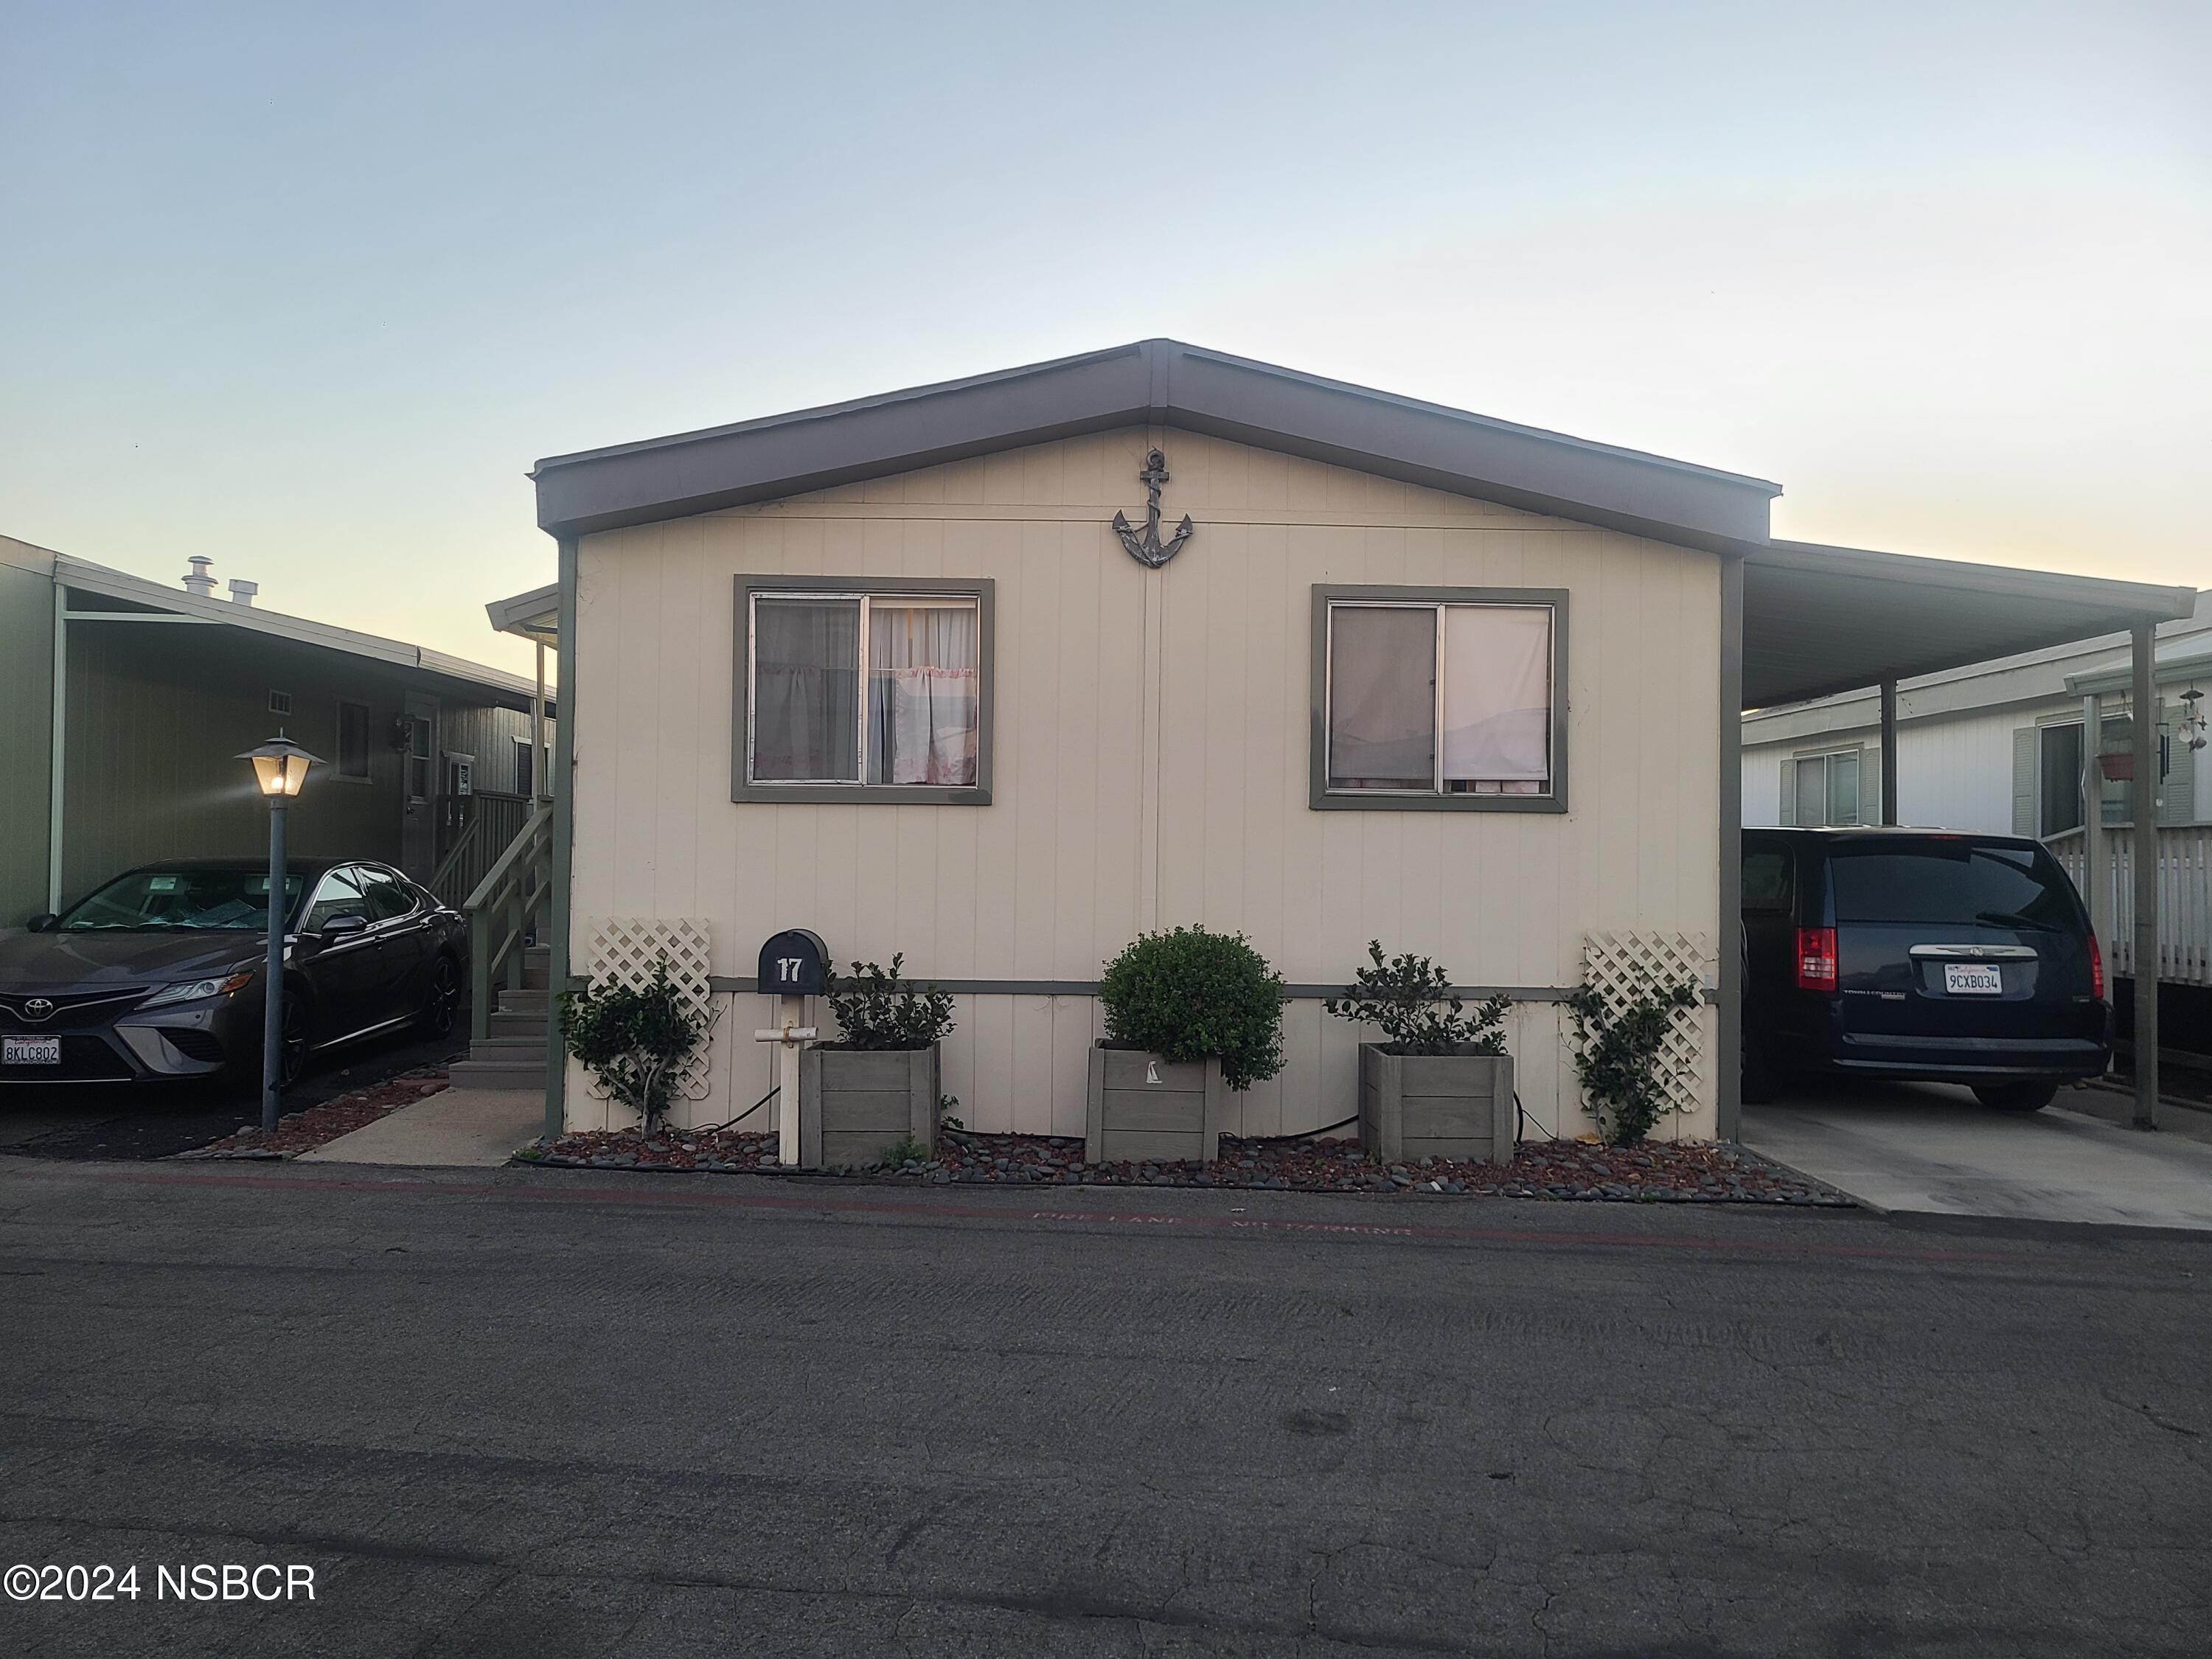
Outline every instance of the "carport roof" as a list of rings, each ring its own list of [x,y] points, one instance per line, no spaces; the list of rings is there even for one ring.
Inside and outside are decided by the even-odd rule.
[[[2191,614],[2193,589],[1772,539],[1745,550],[1742,698],[1747,709],[1796,702],[2013,655]]]
[[[1767,706],[1860,688],[2189,614],[2192,590],[1771,539],[1768,506],[1780,486],[1753,477],[1516,424],[1162,338],[1076,356],[721,427],[544,459],[533,469],[540,527],[562,538],[709,512],[1091,432],[1152,424],[1192,431],[1744,560],[1744,705]],[[495,627],[547,639],[548,589],[491,607]]]

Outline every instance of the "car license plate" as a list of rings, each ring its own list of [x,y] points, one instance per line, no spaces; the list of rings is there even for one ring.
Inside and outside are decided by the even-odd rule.
[[[1944,988],[1948,994],[1997,995],[2002,993],[2002,972],[1997,967],[1952,963],[1944,964]]]
[[[61,1039],[58,1036],[9,1037],[0,1039],[0,1062],[8,1065],[59,1065],[61,1061]]]

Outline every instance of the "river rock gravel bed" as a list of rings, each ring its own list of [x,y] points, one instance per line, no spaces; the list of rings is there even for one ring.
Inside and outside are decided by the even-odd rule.
[[[526,1161],[556,1167],[805,1175],[942,1186],[956,1184],[1179,1187],[1604,1201],[1770,1203],[1833,1207],[1849,1206],[1849,1198],[1739,1146],[1700,1142],[1653,1142],[1632,1148],[1578,1141],[1528,1142],[1504,1165],[1432,1159],[1387,1165],[1370,1161],[1358,1141],[1340,1138],[1223,1139],[1220,1157],[1212,1163],[1088,1164],[1081,1138],[942,1131],[935,1159],[833,1171],[788,1170],[776,1162],[775,1136],[760,1132],[666,1130],[647,1135],[634,1130],[573,1133],[522,1155]]]

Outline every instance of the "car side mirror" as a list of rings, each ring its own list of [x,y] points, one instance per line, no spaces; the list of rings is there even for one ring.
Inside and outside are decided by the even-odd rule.
[[[357,914],[340,914],[327,918],[318,932],[318,936],[325,945],[366,932],[368,924],[366,918]]]
[[[41,913],[28,919],[26,924],[27,931],[36,933],[55,931],[59,919],[56,913]]]

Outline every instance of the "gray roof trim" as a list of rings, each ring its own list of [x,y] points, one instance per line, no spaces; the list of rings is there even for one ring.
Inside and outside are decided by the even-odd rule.
[[[534,470],[540,526],[556,535],[579,534],[708,512],[1084,434],[1148,424],[1176,427],[1534,511],[1722,552],[1765,538],[1774,483],[1503,421],[1156,338],[1082,356],[719,428],[542,459]]]

